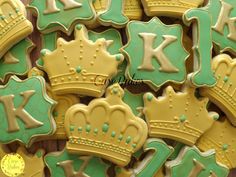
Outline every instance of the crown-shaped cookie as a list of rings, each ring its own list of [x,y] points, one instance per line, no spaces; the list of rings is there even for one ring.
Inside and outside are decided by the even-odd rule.
[[[147,126],[144,120],[135,116],[129,106],[122,101],[124,93],[123,89],[118,84],[114,84],[107,89],[106,98],[99,98],[92,101],[88,106],[81,104],[74,105],[66,112],[65,123],[66,132],[69,139],[67,143],[66,147],[69,152],[85,155],[95,155],[111,161],[119,165],[124,166],[128,164],[132,154],[142,147],[147,137]]]
[[[33,28],[31,23],[27,20],[25,16],[26,14],[25,8],[21,1],[17,0],[1,0],[0,3],[0,58],[15,44],[27,36],[32,32]]]
[[[195,89],[188,87],[184,88],[182,92],[176,93],[170,85],[164,91],[163,97],[156,98],[150,93],[146,93],[144,96],[144,112],[147,122],[149,129],[149,135],[152,137],[169,138],[186,144],[191,146],[195,144],[196,140],[206,131],[213,125],[214,119],[218,119],[218,114],[212,112],[208,113],[206,106],[209,100],[206,98],[199,99],[195,97]]]
[[[223,54],[216,56],[213,60],[212,65],[212,69],[214,73],[217,80],[217,83],[214,87],[210,88],[202,88],[200,89],[200,93],[204,96],[205,96],[209,97],[210,101],[211,101],[223,110],[227,117],[231,122],[232,124],[236,126],[236,63],[235,59],[232,59],[229,55]]]
[[[124,13],[129,19],[134,20],[141,20],[142,16],[142,11],[143,13],[141,6],[141,0],[124,0]]]
[[[201,5],[204,1],[205,0],[142,0],[142,1],[144,8],[145,13],[149,16],[166,16],[179,17],[181,18],[184,12],[189,9],[194,8],[196,8]]]
[[[217,121],[214,123],[212,128],[210,129],[198,140],[197,145],[198,148],[204,151],[211,149],[215,149],[217,161],[221,163],[226,165],[227,167],[231,169],[236,168],[236,138],[235,136],[236,132],[236,128],[231,125],[227,120],[222,121],[224,122]]]
[[[44,64],[44,69],[47,73],[49,77],[51,83],[52,91],[56,94],[63,94],[72,93],[90,96],[100,97],[103,93],[108,83],[109,79],[116,75],[118,66],[124,59],[123,55],[119,54],[115,55],[111,55],[107,52],[107,48],[112,41],[107,41],[103,38],[99,39],[95,42],[90,41],[87,35],[87,31],[85,27],[81,25],[77,25],[75,31],[75,40],[68,42],[61,38],[58,39],[57,44],[57,49],[51,52],[45,49],[41,51]]]

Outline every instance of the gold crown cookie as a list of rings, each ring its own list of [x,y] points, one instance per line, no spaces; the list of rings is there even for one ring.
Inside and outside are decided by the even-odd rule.
[[[215,149],[217,161],[221,163],[226,165],[227,167],[231,169],[236,168],[236,160],[235,162],[236,156],[236,138],[235,136],[236,132],[236,128],[231,125],[227,120],[222,121],[224,122],[216,121],[213,126],[210,130],[209,130],[198,140],[197,145],[198,148],[204,151],[206,151],[210,149]]]
[[[51,83],[52,91],[56,94],[64,94],[73,93],[90,96],[99,97],[103,94],[110,78],[117,74],[117,70],[118,66],[122,62],[124,58],[122,54],[115,55],[111,55],[107,52],[107,48],[111,43],[113,41],[107,41],[103,38],[99,39],[95,42],[90,41],[87,35],[87,31],[85,27],[81,25],[77,25],[75,31],[75,40],[67,42],[60,37],[57,41],[57,49],[52,52],[45,50],[41,50],[44,65],[44,69],[47,73],[49,77]]]
[[[215,119],[219,118],[218,114],[212,112],[208,113],[206,106],[209,100],[206,98],[199,99],[194,96],[195,89],[188,87],[181,92],[176,93],[170,85],[164,91],[163,97],[156,98],[150,93],[146,93],[144,96],[144,112],[147,122],[149,129],[149,135],[152,137],[169,138],[186,144],[191,146],[195,144],[196,140],[206,131],[211,127]]]
[[[142,1],[144,8],[145,13],[149,16],[164,16],[179,17],[181,18],[184,12],[189,9],[194,8],[196,8],[202,4],[203,4],[204,0],[142,0]]]
[[[224,54],[222,54],[217,56],[213,59],[212,66],[213,71],[217,80],[217,83],[214,87],[210,88],[202,88],[200,89],[200,93],[204,96],[205,96],[209,97],[210,101],[211,101],[223,110],[227,117],[231,122],[232,124],[236,126],[236,61],[230,57],[231,56]]]
[[[125,93],[119,84],[114,84],[107,89],[106,98],[99,98],[92,101],[88,106],[81,104],[74,105],[66,112],[65,119],[65,127],[67,135],[69,139],[66,146],[67,150],[72,153],[77,153],[83,155],[95,155],[111,161],[118,165],[123,166],[127,165],[129,162],[132,154],[142,147],[147,137],[147,132],[148,132],[146,123],[140,118],[135,116],[132,112],[131,108],[121,100]]]
[[[0,58],[15,44],[30,34],[33,30],[32,24],[26,19],[26,13],[25,8],[21,1],[19,0],[1,0],[0,3]]]

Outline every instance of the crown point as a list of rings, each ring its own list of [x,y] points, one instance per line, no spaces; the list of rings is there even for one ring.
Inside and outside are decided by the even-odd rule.
[[[117,94],[118,92],[118,88],[113,88],[112,90],[113,94]]]
[[[82,69],[81,68],[79,65],[76,69],[76,72],[79,73],[80,73]]]
[[[102,129],[104,133],[107,133],[109,129],[109,124],[105,123],[104,122]]]
[[[223,144],[222,149],[224,151],[228,150],[228,144]]]
[[[76,27],[77,30],[81,30],[82,29],[82,25],[78,24]]]
[[[150,93],[147,93],[147,99],[150,103],[152,101],[153,97],[154,96]]]

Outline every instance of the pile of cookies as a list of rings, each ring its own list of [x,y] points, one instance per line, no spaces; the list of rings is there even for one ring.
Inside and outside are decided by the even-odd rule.
[[[0,160],[0,177],[44,177],[47,168],[52,177],[194,177],[227,177],[236,166],[236,62],[233,58],[236,54],[236,0],[100,0],[31,0],[27,2],[19,0],[0,0],[0,122]],[[33,155],[26,151],[36,142],[48,140],[66,140],[63,151],[49,152],[39,148]],[[15,153],[9,148],[9,144],[17,142],[20,146]],[[32,39],[40,42],[33,44]]]

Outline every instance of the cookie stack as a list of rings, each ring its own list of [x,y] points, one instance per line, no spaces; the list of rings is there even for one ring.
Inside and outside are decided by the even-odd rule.
[[[27,1],[13,0],[0,0],[0,118],[1,122],[0,127],[0,177],[42,177],[47,176],[60,177],[227,177],[236,166],[236,64],[234,60],[236,53],[236,0],[230,0],[85,0],[31,0]],[[37,149],[33,155],[26,151],[36,142],[43,142],[47,140],[65,141],[65,146],[59,152],[48,152],[43,149]],[[10,143],[21,144],[15,153],[11,148]],[[49,170],[50,174],[45,173],[45,167]],[[32,40],[38,44],[33,44]]]

